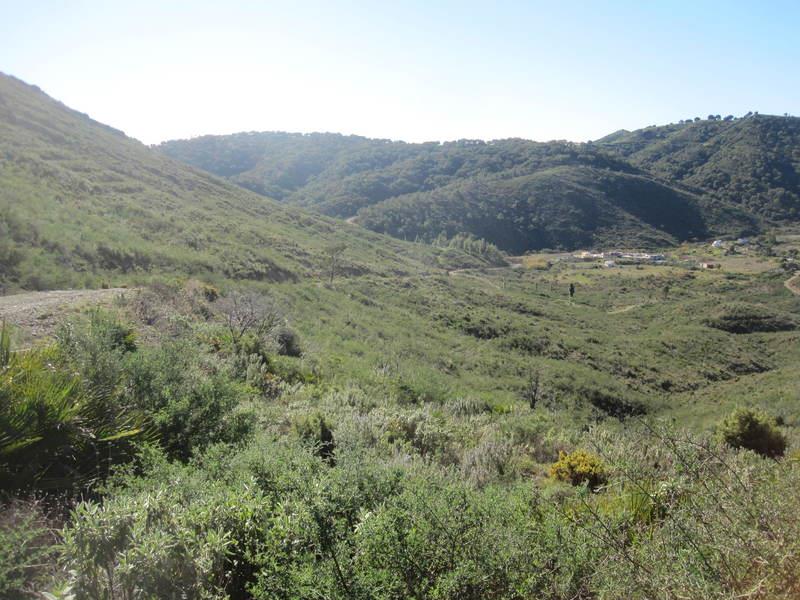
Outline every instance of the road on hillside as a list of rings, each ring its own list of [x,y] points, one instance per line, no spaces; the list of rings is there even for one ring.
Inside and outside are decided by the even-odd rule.
[[[0,322],[5,322],[25,332],[27,336],[38,338],[51,333],[65,312],[90,304],[108,304],[120,295],[132,290],[123,288],[112,288],[97,290],[66,290],[34,292],[4,296],[0,296]]]
[[[784,282],[785,287],[795,295],[800,295],[800,271]]]

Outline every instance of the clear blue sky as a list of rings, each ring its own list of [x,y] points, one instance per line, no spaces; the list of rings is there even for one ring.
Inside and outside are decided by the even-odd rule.
[[[0,70],[37,85],[62,102],[147,143],[202,134],[257,130],[330,131],[413,141],[470,138],[593,139],[620,128],[629,129],[709,114],[800,113],[800,1],[621,1],[569,2],[565,0],[504,2],[406,0],[389,2],[325,1],[86,1],[0,0]]]

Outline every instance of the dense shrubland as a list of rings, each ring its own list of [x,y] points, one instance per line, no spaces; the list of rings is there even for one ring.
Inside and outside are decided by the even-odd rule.
[[[339,217],[358,215],[359,224],[405,239],[432,239],[443,231],[449,236],[470,233],[514,254],[538,248],[571,248],[588,245],[619,244],[630,246],[661,245],[681,240],[759,229],[760,220],[792,222],[800,209],[800,162],[796,150],[800,136],[799,118],[755,115],[740,119],[709,118],[615,133],[589,144],[540,143],[517,139],[414,144],[331,134],[249,133],[168,142],[160,146],[162,152],[263,194]]]
[[[224,295],[192,282],[181,288],[160,286],[122,298],[111,313],[91,312],[64,323],[51,346],[16,353],[2,342],[2,447],[4,508],[0,531],[0,597],[34,597],[34,589],[65,598],[595,598],[794,598],[800,591],[797,577],[800,533],[794,490],[800,482],[800,463],[791,455],[781,459],[787,440],[774,419],[742,410],[720,423],[716,436],[685,433],[661,422],[632,415],[623,423],[611,418],[581,430],[559,407],[558,390],[547,389],[547,402],[506,405],[409,382],[410,388],[337,383],[317,367],[277,299],[245,292]],[[25,414],[42,414],[38,407],[65,410],[44,424],[61,437],[55,438]],[[28,440],[25,463],[15,459],[18,438]],[[10,438],[11,424],[23,433]]]

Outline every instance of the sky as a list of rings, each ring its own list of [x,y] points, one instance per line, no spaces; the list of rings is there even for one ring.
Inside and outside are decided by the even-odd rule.
[[[200,0],[72,1],[0,0],[0,70],[36,85],[63,103],[146,143],[211,134],[251,131],[335,132],[409,141],[507,138],[591,140],[620,129],[632,129],[711,114],[800,114],[800,0],[751,1],[549,0],[474,2],[462,0],[339,1]]]

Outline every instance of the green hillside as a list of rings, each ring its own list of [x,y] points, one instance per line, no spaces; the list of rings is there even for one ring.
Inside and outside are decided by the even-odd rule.
[[[400,243],[328,218],[287,207],[168,158],[113,129],[65,107],[31,85],[0,74],[0,284],[35,289],[70,286],[99,286],[100,282],[118,283],[163,274],[195,275],[214,280],[282,281],[317,275],[328,270],[329,246],[344,245],[339,268],[352,274],[379,273],[407,273],[446,263],[453,251]],[[455,256],[456,263],[481,264],[466,256]]]
[[[563,142],[540,143],[516,139],[487,142],[465,140],[447,143],[412,144],[326,134],[249,133],[230,136],[210,136],[162,144],[159,149],[171,156],[230,179],[243,186],[262,193],[274,193],[286,202],[344,218],[354,217],[365,227],[406,239],[431,240],[443,232],[450,236],[465,232],[494,243],[505,251],[517,253],[548,247],[573,249],[587,244],[660,245],[725,233],[740,233],[757,228],[756,221],[727,207],[724,202],[705,198],[691,188],[673,186],[592,145],[580,145]]]
[[[774,220],[796,220],[800,215],[800,118],[758,115],[737,119],[731,117],[700,120],[627,132],[618,132],[595,142],[596,146],[614,152],[656,176],[698,188],[758,215]]]
[[[689,192],[681,191],[639,174],[623,173],[583,166],[564,166],[541,170],[529,175],[505,178],[475,178],[451,184],[431,192],[407,195],[391,199],[359,212],[357,222],[371,229],[407,239],[432,239],[442,230],[448,235],[466,231],[489,241],[514,254],[545,248],[562,249],[621,246],[636,247],[664,247],[689,239],[703,239],[722,232],[737,232],[747,228],[747,219],[734,210],[710,202]]]
[[[765,598],[796,599],[800,558],[797,366],[800,356],[800,297],[795,286],[800,237],[795,230],[726,249],[691,243],[665,250],[665,260],[605,268],[600,260],[579,261],[564,253],[539,253],[505,264],[489,246],[468,236],[437,237],[431,245],[406,242],[272,200],[187,166],[59,104],[32,87],[6,76],[0,79],[0,191],[2,284],[12,288],[137,284],[115,292],[104,310],[64,306],[51,330],[52,306],[35,307],[39,294],[0,297],[0,370],[0,598],[386,599]],[[625,243],[668,246],[728,223],[734,231],[742,216],[689,189],[673,188],[594,148],[509,141],[507,145],[455,144],[429,163],[418,156],[363,171],[366,181],[391,183],[389,172],[430,172],[430,185],[360,209],[358,218],[403,237],[473,229],[512,248]],[[322,184],[322,177],[302,173],[283,182],[290,196]],[[442,166],[455,154],[465,159],[459,168]],[[406,147],[386,143],[387,156]]]

